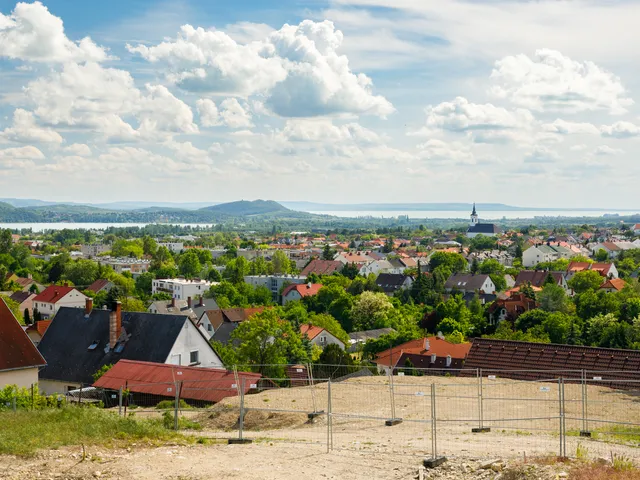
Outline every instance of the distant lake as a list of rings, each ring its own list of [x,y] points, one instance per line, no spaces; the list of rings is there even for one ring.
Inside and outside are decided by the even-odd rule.
[[[148,225],[161,225],[187,227],[211,227],[215,224],[198,224],[178,223],[160,224],[138,223],[82,223],[61,222],[57,223],[0,223],[0,228],[5,229],[31,229],[35,232],[40,232],[48,230],[78,229],[99,230],[104,230],[110,227],[122,228],[133,227],[137,227],[142,228]]]
[[[580,210],[559,210],[555,211],[535,210],[522,210],[518,211],[491,211],[479,212],[481,220],[520,219],[532,219],[535,217],[598,217],[607,214],[632,215],[636,213],[631,211],[599,210],[590,211]],[[418,219],[461,219],[468,220],[471,212],[469,211],[445,211],[431,210],[425,211],[415,210],[393,211],[384,211],[380,210],[372,211],[348,211],[311,211],[310,213],[343,217],[362,217],[389,218],[403,215],[407,215],[411,218]]]

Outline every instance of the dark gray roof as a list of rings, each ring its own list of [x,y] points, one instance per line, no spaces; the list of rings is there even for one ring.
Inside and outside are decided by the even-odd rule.
[[[229,343],[231,335],[235,329],[239,326],[240,323],[232,322],[223,322],[219,327],[214,333],[211,339],[212,341],[216,341],[221,343],[225,345]]]
[[[104,365],[114,364],[121,359],[165,363],[180,332],[188,318],[183,315],[165,315],[142,312],[122,312],[122,327],[130,337],[120,354],[112,350],[105,354],[105,347],[109,342],[109,310],[93,310],[87,319],[84,309],[63,307],[57,313],[38,346],[39,351],[47,360],[47,367],[41,370],[39,375],[41,379],[89,383],[93,383],[92,375]],[[96,349],[88,351],[88,347],[96,340],[100,341]]]
[[[465,274],[460,273],[456,274],[452,274],[447,280],[445,284],[445,289],[455,289],[461,291],[475,291],[480,289],[489,276],[485,274]]]
[[[402,274],[380,273],[376,280],[376,284],[383,289],[384,292],[393,292],[401,288],[403,284],[408,277],[407,275]]]
[[[500,229],[497,225],[493,224],[485,223],[479,223],[469,227],[467,231],[469,233],[480,233],[478,234],[487,233],[496,233],[494,234],[500,233]]]

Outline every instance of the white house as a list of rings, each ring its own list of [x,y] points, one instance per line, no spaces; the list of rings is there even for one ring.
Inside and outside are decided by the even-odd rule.
[[[306,276],[296,275],[252,275],[243,277],[245,282],[255,287],[260,286],[266,286],[271,292],[273,301],[279,303],[279,299],[281,290],[288,285],[293,284],[301,284],[306,283]]]
[[[568,249],[561,246],[547,245],[538,245],[536,246],[531,246],[523,252],[522,261],[524,267],[532,267],[541,263],[552,262],[564,258],[570,258],[576,255],[576,253]]]
[[[303,324],[300,328],[301,334],[309,339],[311,343],[323,348],[331,344],[337,344],[343,350],[345,347],[344,343],[323,328],[316,326],[307,324]]]
[[[158,242],[157,245],[159,247],[164,247],[166,248],[173,253],[181,253],[184,248],[184,243],[182,242]]]
[[[447,280],[445,284],[445,289],[447,292],[456,291],[463,293],[472,293],[479,292],[487,294],[494,294],[496,290],[495,285],[488,274],[475,274],[453,273]]]
[[[323,286],[322,284],[316,284],[308,283],[306,284],[292,284],[286,287],[282,292],[282,304],[285,305],[292,301],[301,300],[302,298],[316,295]]]
[[[61,307],[84,308],[87,297],[79,291],[72,287],[52,285],[45,289],[33,299],[33,309],[38,311],[41,315],[42,319],[48,319],[53,317]]]
[[[92,308],[92,302],[89,298],[84,309],[62,308],[49,326],[39,345],[39,349],[44,358],[48,358],[48,365],[39,372],[40,388],[47,394],[62,393],[93,383],[93,374],[106,365],[114,364],[123,359],[188,366],[215,368],[223,367],[223,363],[206,338],[188,317],[181,315],[163,315],[144,312],[122,312],[119,302],[113,311]]]
[[[200,279],[194,279],[190,280],[183,278],[176,278],[174,279],[156,279],[152,280],[152,294],[162,292],[170,294],[174,298],[178,300],[186,300],[189,298],[196,298],[205,294],[215,283]]]

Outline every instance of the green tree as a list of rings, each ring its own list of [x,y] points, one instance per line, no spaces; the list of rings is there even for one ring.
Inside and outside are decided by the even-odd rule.
[[[560,312],[567,313],[571,311],[571,308],[569,300],[564,290],[561,286],[554,284],[546,284],[543,288],[537,295],[537,298],[541,309],[548,312]]]
[[[588,291],[597,291],[604,282],[604,278],[596,271],[592,270],[585,270],[575,273],[573,277],[567,282],[570,288],[574,290],[577,295]]]
[[[99,268],[97,263],[91,260],[80,259],[67,263],[64,267],[64,278],[70,281],[75,285],[81,288],[86,288],[98,279]]]
[[[323,328],[341,341],[345,346],[349,346],[349,335],[344,330],[339,322],[334,317],[329,314],[313,314],[308,317],[308,319],[306,323]]]
[[[325,244],[324,249],[323,247],[322,259],[325,260],[333,260],[335,252],[336,251],[332,250],[329,244]]]
[[[191,249],[186,252],[180,255],[178,260],[179,272],[187,278],[191,278],[199,276],[199,275],[202,270],[202,266],[200,262],[197,254]]]
[[[341,271],[341,274],[346,277],[350,279],[355,279],[359,272],[359,270],[356,265],[355,263],[348,263],[343,266],[343,267]]]
[[[280,250],[277,250],[273,255],[272,259],[273,273],[278,275],[279,274],[286,274],[290,272],[291,268],[290,261],[286,254]]]
[[[223,278],[228,279],[231,283],[238,284],[244,282],[244,276],[248,275],[249,269],[249,265],[247,260],[243,257],[238,257],[229,261],[227,264],[223,274]]]
[[[468,264],[465,258],[461,255],[457,253],[447,252],[435,252],[430,256],[429,266],[432,273],[437,267],[442,266],[448,267],[451,273],[457,273],[466,271]]]
[[[386,295],[382,293],[364,292],[356,299],[351,310],[351,318],[355,329],[360,330],[367,330],[386,327],[388,326],[388,317],[393,308],[393,306]]]
[[[519,330],[521,330],[525,332],[537,326],[543,325],[549,316],[549,312],[539,309],[534,309],[523,313],[515,321],[515,327]]]
[[[499,260],[491,259],[487,259],[480,264],[479,269],[480,273],[492,275],[493,274],[504,275],[505,271],[504,266],[497,261]]]
[[[28,308],[25,308],[24,311],[23,316],[25,325],[31,325],[32,323],[30,314]]]
[[[145,235],[142,239],[143,254],[146,255],[153,256],[156,254],[158,247],[157,243],[151,236]]]
[[[135,286],[137,291],[142,293],[145,295],[151,295],[153,281],[155,277],[154,273],[150,272],[146,272],[141,274],[136,278],[135,282]]]
[[[11,230],[7,229],[2,229],[0,232],[0,254],[8,254],[11,250],[13,243]]]
[[[608,254],[605,250],[601,248],[596,252],[595,257],[596,261],[601,262],[605,262],[609,260],[609,258]]]
[[[8,297],[4,295],[0,295],[0,301],[4,300],[6,304],[12,312],[17,321],[22,325],[25,324],[22,312],[20,310],[20,304]]]
[[[92,375],[92,376],[94,383],[96,382],[113,367],[113,364],[105,364],[93,374]]]
[[[330,344],[325,347],[322,352],[319,358],[318,363],[322,365],[338,366],[342,365],[346,366],[350,366],[354,364],[353,360],[349,354],[345,350],[341,348],[336,344]],[[322,375],[322,378],[329,378],[324,375]]]
[[[573,320],[571,316],[560,312],[555,312],[548,315],[548,317],[543,321],[542,326],[544,330],[548,335],[551,343],[565,344],[570,333]]]

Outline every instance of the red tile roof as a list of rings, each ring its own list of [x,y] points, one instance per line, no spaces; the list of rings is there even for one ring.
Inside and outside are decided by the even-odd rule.
[[[37,321],[35,324],[36,329],[41,336],[44,336],[45,333],[52,321],[53,320],[40,320],[42,321]]]
[[[302,276],[307,276],[313,273],[320,275],[330,275],[337,271],[339,271],[343,268],[343,264],[339,261],[327,260],[322,260],[316,259],[311,261],[308,265],[304,267],[300,274]]]
[[[94,384],[94,387],[116,390],[124,387],[133,392],[175,398],[175,382],[182,382],[180,398],[187,400],[193,400],[213,403],[218,402],[225,398],[238,395],[238,388],[242,388],[243,382],[245,394],[251,389],[251,385],[257,383],[262,375],[256,373],[238,372],[240,383],[237,387],[233,387],[236,383],[234,372],[223,369],[217,369],[181,366],[148,362],[127,360],[120,360]],[[168,393],[168,388],[172,388],[172,393]]]
[[[16,319],[12,312],[6,304],[4,300],[0,298],[0,371],[45,366],[46,362]]]
[[[617,291],[619,291],[623,290],[627,283],[623,280],[618,278],[619,279],[609,279],[602,284],[600,288],[603,289],[613,289]]]
[[[71,287],[63,286],[51,285],[44,290],[32,300],[39,302],[56,303],[62,298],[75,289]]]
[[[379,353],[374,361],[377,364],[381,364],[387,366],[395,366],[403,354],[427,356],[435,355],[438,357],[445,357],[450,356],[456,359],[465,359],[471,347],[471,343],[454,344],[434,336],[410,341]],[[429,348],[425,350],[425,342],[427,339],[429,343]]]
[[[289,293],[294,290],[298,292],[301,297],[307,297],[317,295],[319,291],[323,286],[322,284],[290,284],[283,290],[282,295],[284,297]]]
[[[321,327],[316,326],[307,324],[302,324],[300,327],[300,332],[302,336],[306,335],[309,339],[310,340],[312,340],[324,331],[325,330]]]
[[[87,289],[96,293],[100,292],[103,289],[110,283],[110,281],[105,279],[98,279],[90,285]]]

